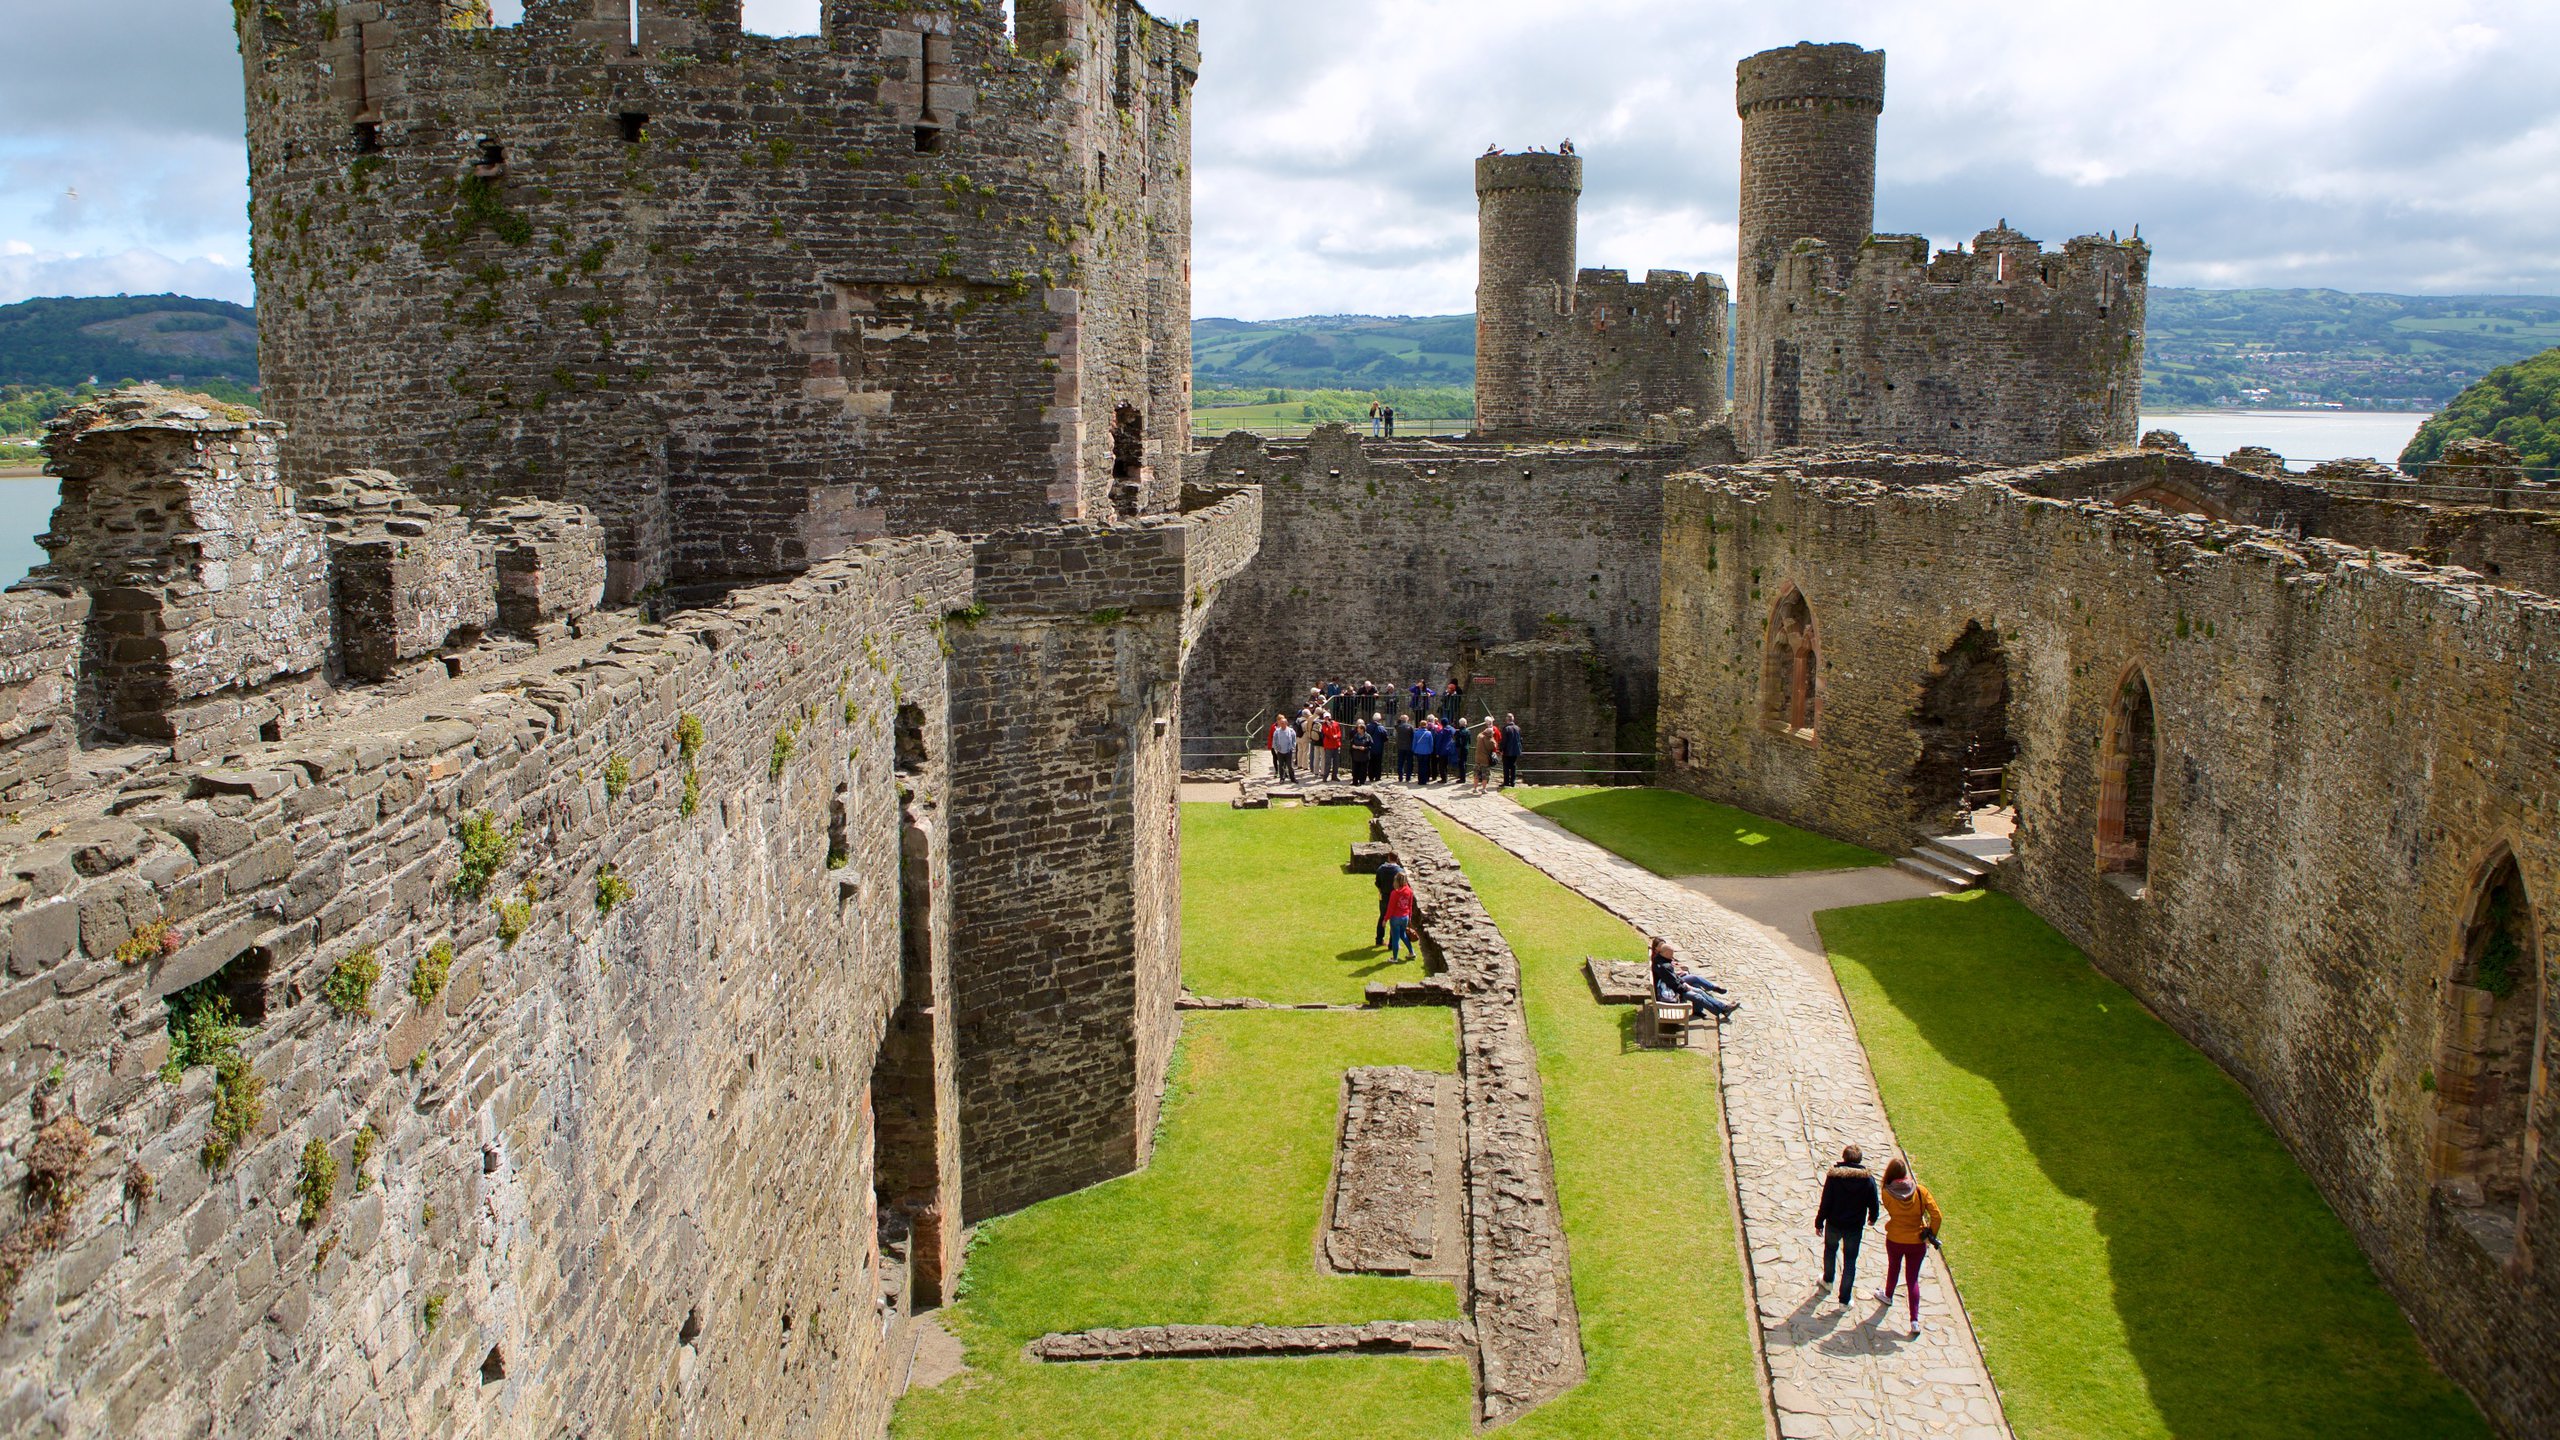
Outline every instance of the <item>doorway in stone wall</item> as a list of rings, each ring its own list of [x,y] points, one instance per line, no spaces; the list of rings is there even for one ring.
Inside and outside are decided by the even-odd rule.
[[[2435,1100],[2428,1168],[2446,1213],[2494,1259],[2510,1263],[2520,1254],[2517,1239],[2530,1218],[2530,1175],[2535,1154],[2533,1093],[2542,1001],[2540,936],[2535,912],[2514,856],[2503,848],[2481,871],[2470,898],[2440,1010],[2437,1056],[2431,1073]]]
[[[2015,808],[2007,777],[2018,750],[2007,725],[2010,685],[2008,661],[1998,631],[1969,620],[1961,634],[1940,652],[1924,681],[1911,720],[1921,750],[1907,777],[1915,819],[1933,834],[1968,833],[2005,838],[2014,828]]]
[[[2139,897],[2147,889],[2153,842],[2158,741],[2152,693],[2144,670],[2136,663],[2123,672],[2106,721],[2100,752],[2098,813],[2093,845],[2101,873]]]
[[[1134,405],[1124,402],[1115,406],[1112,423],[1112,476],[1114,505],[1123,517],[1134,517],[1141,508],[1145,469],[1145,424],[1143,412]]]

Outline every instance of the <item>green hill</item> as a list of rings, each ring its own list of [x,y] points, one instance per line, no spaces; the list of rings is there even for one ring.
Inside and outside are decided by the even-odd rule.
[[[2560,296],[2403,296],[2316,290],[2201,290],[2159,287],[2148,292],[2145,405],[2162,409],[2219,404],[2280,406],[2320,403],[2363,409],[2433,409],[2494,368],[2560,343]],[[1202,318],[1194,323],[1196,389],[1371,390],[1473,384],[1473,316],[1383,317],[1337,315],[1262,322]]]
[[[195,386],[207,381],[257,383],[256,322],[251,309],[221,301],[161,295],[134,297],[39,298],[0,307],[0,385],[70,388],[93,382],[111,385],[122,380],[148,380]]]
[[[2530,471],[2546,478],[2560,474],[2560,348],[2551,349],[2523,361],[2495,369],[2464,391],[2422,426],[2400,458],[2404,470],[2436,460],[2453,440],[2483,438],[2512,445]]]
[[[1215,318],[1195,320],[1193,330],[1195,389],[1264,388],[1373,391],[1388,387],[1473,386],[1475,323],[1472,314],[1436,317],[1322,316],[1270,322],[1250,322]]]

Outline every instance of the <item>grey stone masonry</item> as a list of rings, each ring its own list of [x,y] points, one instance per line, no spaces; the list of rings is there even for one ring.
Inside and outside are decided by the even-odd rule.
[[[474,507],[518,493],[587,504],[605,524],[617,603],[656,583],[752,580],[797,570],[867,538],[945,528],[969,532],[1172,508],[1189,429],[1189,136],[1198,29],[1159,22],[1126,0],[1026,0],[1009,35],[1002,6],[824,0],[818,36],[747,34],[739,1],[532,0],[511,27],[448,0],[266,0],[240,7],[266,405],[291,427],[282,460],[292,482],[374,466],[405,476],[430,499]]]
[[[966,542],[941,537],[869,544],[799,577],[651,627],[595,615],[558,646],[198,764],[162,763],[27,814],[0,850],[0,921],[12,940],[0,1001],[0,1190],[21,1194],[40,1126],[69,1114],[93,1133],[59,1232],[0,1298],[0,1424],[11,1436],[674,1433],[865,1437],[885,1425],[903,1283],[882,1242],[959,1213],[951,1151],[888,1122],[922,1110],[947,1138],[956,1106],[881,1062],[895,1015],[948,1004],[911,988],[906,892],[946,886],[941,843],[915,830],[945,795],[944,657],[933,621],[969,603],[972,563]],[[211,1053],[174,1053],[171,1018],[205,1001],[218,991],[237,1026]]]
[[[499,624],[512,633],[539,638],[550,628],[592,612],[601,603],[607,576],[603,531],[592,512],[584,507],[525,499],[505,501],[481,519],[480,527],[492,537],[497,571]]]
[[[278,427],[251,410],[145,385],[66,411],[55,419],[46,442],[50,468],[62,485],[39,577],[87,592],[92,606],[85,645],[82,709],[110,732],[177,745],[185,759],[227,740],[248,738],[292,705],[261,693],[276,682],[317,674],[329,659],[332,632],[327,555],[318,520],[299,511],[277,468]]]
[[[1782,459],[1673,481],[1665,493],[1663,783],[1892,853],[1931,833],[1953,800],[1925,697],[1961,655],[1995,649],[2005,693],[1969,723],[2013,749],[2001,781],[2016,810],[2013,850],[1997,881],[2235,1079],[2353,1234],[2433,1358],[2512,1434],[2560,1429],[2560,1372],[2537,1361],[2560,1343],[2560,1292],[2547,1275],[2560,1235],[2560,1128],[2548,1058],[2560,1026],[2554,907],[2560,869],[2560,602],[2521,583],[2378,548],[2392,533],[2515,560],[2550,517],[2323,496],[2296,482],[2210,467],[2160,448],[1924,485],[1860,479],[1855,463],[1815,476]],[[2519,963],[2499,995],[2470,981],[2500,873]],[[1819,718],[1810,737],[1776,715],[1790,654]],[[2194,513],[2208,506],[2301,525],[2308,535]]]
[[[1461,1356],[1474,1348],[1474,1338],[1465,1325],[1447,1322],[1379,1321],[1365,1323],[1301,1326],[1255,1325],[1238,1326],[1180,1325],[1103,1329],[1041,1336],[1027,1348],[1032,1359],[1056,1363],[1132,1360],[1191,1359],[1347,1354],[1410,1354],[1427,1358]]]
[[[2003,222],[1963,248],[1932,255],[1922,236],[1874,234],[1876,132],[1885,97],[1885,55],[1848,44],[1798,45],[1749,56],[1736,67],[1736,96],[1743,127],[1734,421],[1743,452],[1756,456],[1797,445],[1881,442],[2017,463],[2132,444],[2138,424],[2148,249],[2141,241],[2085,235],[2053,254]]]
[[[1844,1144],[1860,1144],[1871,1156],[1895,1153],[1894,1137],[1845,1004],[1835,990],[1716,903],[1595,846],[1500,797],[1429,794],[1422,799],[1678,952],[1744,1003],[1719,1036],[1720,1097],[1748,1261],[1747,1274],[1780,1437],[1784,1440],[1996,1440],[2009,1434],[2001,1405],[1941,1257],[1933,1254],[1924,1266],[1922,1334],[1907,1339],[1900,1297],[1889,1314],[1865,1298],[1848,1310],[1827,1303],[1813,1213],[1823,1174]],[[1663,1197],[1666,1204],[1697,1204],[1697,1197]],[[1914,1162],[1926,1180],[1926,1155]]]
[[[1466,1290],[1479,1344],[1480,1421],[1487,1427],[1505,1422],[1579,1384],[1586,1372],[1545,1123],[1543,1088],[1520,997],[1518,961],[1419,803],[1403,792],[1379,791],[1374,829],[1394,848],[1416,890],[1422,945],[1442,965],[1455,991],[1459,1025],[1459,1074],[1464,1094],[1469,1257]]]
[[[1464,1228],[1454,1220],[1462,1205],[1460,1176],[1462,1109],[1455,1077],[1399,1067],[1369,1067],[1347,1070],[1324,1240],[1325,1260],[1335,1271],[1391,1274],[1461,1274],[1464,1268]]]
[[[1477,321],[1476,431],[1483,436],[1517,437],[1639,433],[1652,417],[1687,411],[1693,424],[1714,424],[1724,419],[1727,292],[1721,277],[1655,269],[1635,283],[1624,270],[1576,268],[1577,210],[1584,161],[1575,154],[1524,153],[1483,155],[1476,163],[1480,245]]]
[[[977,539],[975,605],[941,625],[952,654],[954,776],[955,992],[962,1061],[959,1088],[970,1157],[967,1205],[972,1220],[1095,1183],[1145,1163],[1178,1026],[1180,685],[1187,650],[1253,553],[1260,529],[1260,492],[1249,489],[1184,516],[1001,533]]]
[[[86,594],[53,581],[20,585],[0,594],[0,802],[18,806],[43,798],[50,784],[64,772],[79,735],[74,689],[91,604]]]
[[[320,518],[328,539],[340,661],[347,674],[360,679],[385,679],[402,666],[457,643],[468,646],[490,628],[497,616],[497,572],[493,545],[454,507],[423,503],[398,479],[381,471],[360,471],[298,487],[302,509]]]
[[[1330,426],[1298,443],[1268,443],[1246,433],[1225,437],[1200,463],[1201,490],[1258,484],[1264,516],[1260,555],[1214,612],[1185,679],[1185,727],[1197,736],[1240,737],[1257,715],[1266,731],[1276,707],[1303,704],[1308,686],[1330,678],[1395,686],[1398,709],[1408,682],[1490,674],[1496,684],[1467,697],[1470,714],[1517,712],[1532,749],[1643,749],[1655,694],[1661,477],[1702,463],[1696,445],[1521,445],[1373,441]],[[1539,637],[1560,635],[1583,652],[1568,658]],[[1531,648],[1494,655],[1518,641]]]

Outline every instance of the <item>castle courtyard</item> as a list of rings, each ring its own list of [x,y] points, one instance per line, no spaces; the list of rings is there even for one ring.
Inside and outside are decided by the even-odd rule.
[[[1630,203],[1605,145],[1424,146],[1429,188],[1473,198],[1475,421],[1467,433],[1193,434],[1194,125],[1217,39],[1127,0],[820,0],[809,28],[768,34],[740,0],[244,0],[234,6],[262,385],[254,405],[149,382],[85,391],[46,422],[47,560],[0,596],[0,1426],[9,1439],[1372,1437],[2443,1437],[2560,1435],[2560,1158],[2553,1036],[2560,1031],[2560,491],[2497,438],[2454,438],[2425,466],[2208,455],[2140,419],[2153,247],[2125,217],[2049,245],[2002,219],[1945,242],[1877,226],[1929,180],[1886,173],[1886,52],[1847,40],[1732,51],[1670,100],[1737,167],[1710,193]],[[1583,265],[1585,179],[1596,244],[1729,227],[1733,275]]]

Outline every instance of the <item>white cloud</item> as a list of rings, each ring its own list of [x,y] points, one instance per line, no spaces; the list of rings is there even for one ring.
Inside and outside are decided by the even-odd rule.
[[[1504,0],[1157,0],[1160,12],[1203,21],[1204,69],[1194,114],[1196,310],[1257,318],[1331,310],[1441,314],[1473,303],[1472,157],[1485,147],[1576,140],[1587,161],[1582,257],[1587,265],[1731,272],[1739,123],[1732,110],[1732,66],[1748,52],[1801,39],[1853,40],[1889,51],[1889,101],[1881,128],[1879,226],[1954,242],[2005,216],[2048,241],[2142,224],[2163,283],[2560,293],[2560,253],[2548,233],[2560,205],[2560,91],[2548,83],[2548,57],[2560,51],[2560,7],[2545,0],[2158,0],[2137,9],[2069,4],[1975,13],[1866,0],[1596,0],[1568,10]],[[241,290],[237,268],[193,257],[244,254],[240,71],[226,7],[213,0],[119,0],[109,5],[40,5],[12,21],[20,64],[0,97],[0,286],[103,284],[150,272]],[[816,0],[746,0],[758,29],[808,28]]]
[[[90,253],[35,250],[19,241],[0,245],[0,304],[42,296],[172,293],[250,303],[254,291],[247,267],[213,255],[173,256],[146,248]]]

